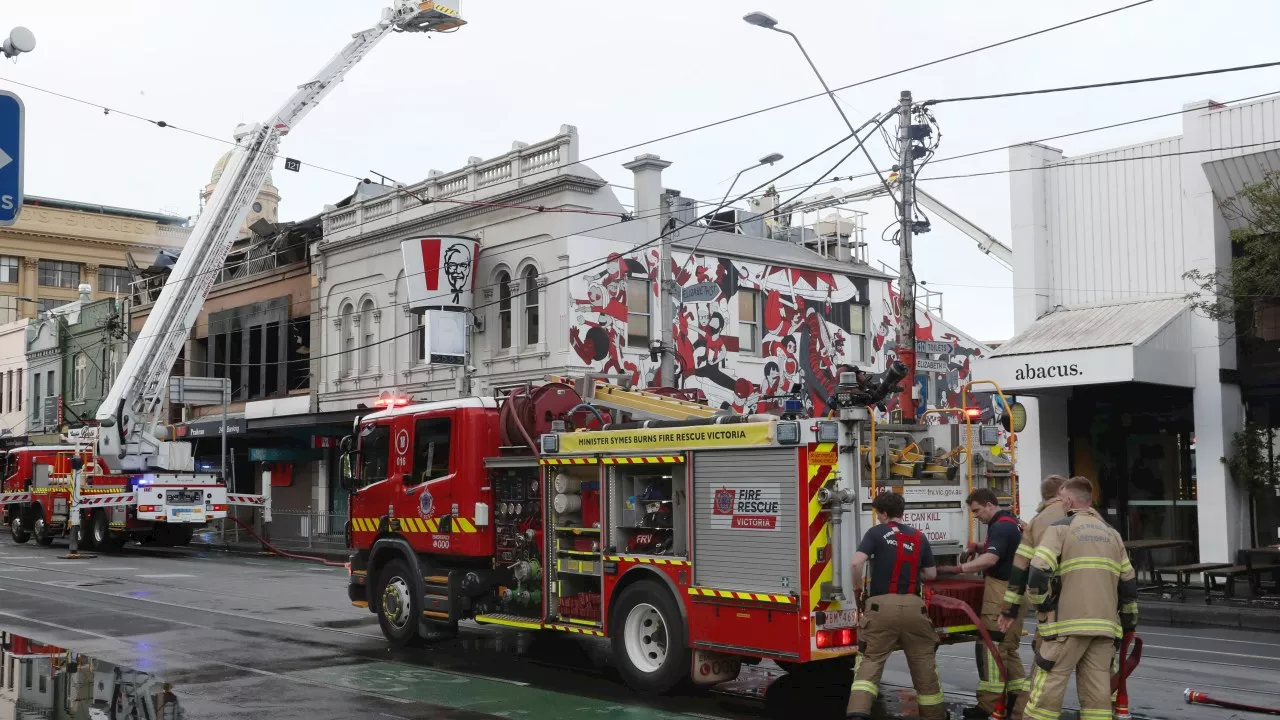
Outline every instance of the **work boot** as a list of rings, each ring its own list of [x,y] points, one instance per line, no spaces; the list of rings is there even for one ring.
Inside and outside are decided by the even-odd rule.
[[[966,720],[987,720],[991,717],[989,712],[980,706],[973,706],[971,707],[966,707],[962,712],[962,717]]]

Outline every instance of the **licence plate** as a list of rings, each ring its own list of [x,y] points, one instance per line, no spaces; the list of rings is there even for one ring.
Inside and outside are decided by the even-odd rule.
[[[826,611],[825,623],[819,627],[822,629],[828,629],[848,627],[854,627],[857,623],[857,612],[853,609],[835,611]]]

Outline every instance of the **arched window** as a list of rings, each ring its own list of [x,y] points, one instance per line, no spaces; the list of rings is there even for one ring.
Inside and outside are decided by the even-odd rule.
[[[341,311],[341,320],[339,324],[339,332],[342,351],[339,359],[341,376],[350,376],[354,370],[355,352],[355,326],[354,307],[350,304],[345,304]]]
[[[74,359],[74,375],[73,379],[74,385],[73,391],[74,397],[77,401],[85,401],[88,381],[88,359],[86,353],[77,353]]]
[[[374,303],[372,299],[367,299],[362,303],[360,315],[360,327],[363,333],[361,345],[361,355],[360,370],[362,374],[367,374],[375,368],[378,348],[374,318]]]
[[[500,348],[505,349],[510,348],[512,344],[512,306],[511,277],[506,271],[498,273],[497,280],[499,288],[499,326]]]
[[[525,323],[525,344],[534,345],[538,343],[540,330],[539,323],[539,301],[538,272],[534,267],[528,267],[524,274],[524,301]]]

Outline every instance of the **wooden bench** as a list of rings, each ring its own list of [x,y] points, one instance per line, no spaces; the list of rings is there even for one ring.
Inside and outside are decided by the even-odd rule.
[[[1258,581],[1256,577],[1266,572],[1280,571],[1280,564],[1255,564],[1251,568],[1245,565],[1233,565],[1204,571],[1206,595],[1206,604],[1210,603],[1212,595],[1217,589],[1214,578],[1222,578],[1224,597],[1233,598],[1235,581],[1244,575],[1255,587]]]
[[[1192,563],[1188,564],[1174,565],[1154,568],[1153,572],[1159,592],[1163,594],[1165,587],[1164,574],[1170,573],[1175,574],[1174,591],[1180,601],[1185,600],[1185,590],[1190,584],[1190,578],[1194,574],[1212,570],[1231,567],[1230,563]]]

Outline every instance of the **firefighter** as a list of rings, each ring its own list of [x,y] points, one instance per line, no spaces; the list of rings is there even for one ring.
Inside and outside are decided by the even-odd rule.
[[[1007,623],[1011,627],[1023,604],[1030,561],[1047,528],[1066,515],[1064,500],[1058,495],[1067,478],[1056,474],[1045,477],[1041,484],[1042,500],[1034,516],[1024,531],[1022,541],[1017,550],[1003,602],[1001,628],[1005,626],[1006,622],[1003,618],[1010,618]],[[1040,641],[1039,624],[1046,621],[1044,613],[1037,613],[1037,626],[1033,641],[1033,649],[1038,649]]]
[[[1041,640],[1035,655],[1035,668],[1025,716],[1037,720],[1056,720],[1060,715],[1065,691],[1072,674],[1076,675],[1081,720],[1109,720],[1112,716],[1111,676],[1114,657],[1123,637],[1135,629],[1138,611],[1136,575],[1119,534],[1092,508],[1093,484],[1088,478],[1077,476],[1065,481],[1060,492],[1067,515],[1048,526],[1032,557],[1026,594],[1046,617],[1039,625]]]
[[[900,495],[885,491],[871,503],[879,522],[864,535],[851,564],[854,587],[861,587],[862,566],[872,560],[869,596],[863,602],[864,608],[859,621],[858,641],[859,651],[848,709],[851,718],[868,719],[886,661],[892,650],[902,649],[906,657],[923,720],[943,720],[945,716],[942,691],[936,668],[937,636],[921,596],[921,579],[934,580],[937,574],[931,547],[921,531],[901,523],[906,503]]]
[[[1017,519],[1011,512],[1001,509],[996,494],[989,488],[977,488],[965,499],[970,513],[988,527],[986,541],[975,550],[976,557],[967,560],[962,556],[958,565],[940,568],[941,572],[959,573],[984,572],[984,591],[981,609],[982,620],[994,643],[1006,670],[1006,679],[1002,682],[996,658],[982,641],[975,644],[976,658],[979,680],[976,706],[965,709],[963,717],[983,719],[991,717],[1002,695],[1012,695],[1012,720],[1020,720],[1027,700],[1027,682],[1019,651],[1023,616],[1021,612],[1015,614],[1015,621],[1006,630],[1000,627],[1002,605],[1017,552],[1022,540],[1022,533]]]

